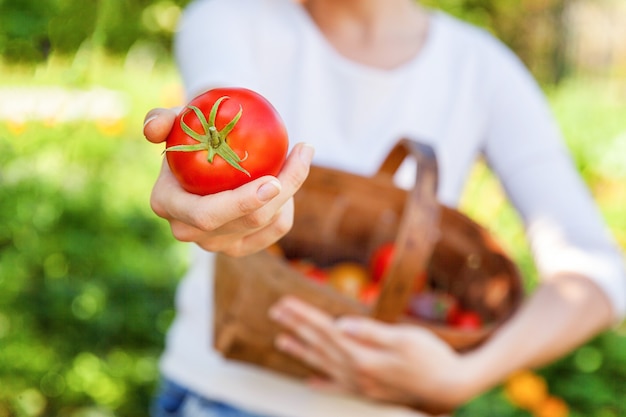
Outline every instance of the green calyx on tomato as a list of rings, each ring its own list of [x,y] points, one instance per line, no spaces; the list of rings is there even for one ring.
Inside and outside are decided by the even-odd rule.
[[[215,124],[216,115],[220,105],[223,101],[229,98],[228,96],[221,96],[213,105],[210,111],[208,122],[205,116],[199,108],[188,104],[185,111],[181,116],[180,121],[180,128],[188,135],[199,143],[190,145],[179,145],[170,147],[165,150],[168,152],[174,151],[185,152],[208,151],[207,160],[209,163],[213,163],[215,155],[219,155],[230,165],[250,177],[250,173],[239,164],[247,158],[248,154],[246,153],[243,158],[239,157],[233,150],[227,142],[227,138],[241,117],[243,112],[241,105],[239,111],[222,130],[218,130]],[[200,122],[204,131],[203,133],[198,133],[188,126],[184,119],[189,112],[193,111]]]

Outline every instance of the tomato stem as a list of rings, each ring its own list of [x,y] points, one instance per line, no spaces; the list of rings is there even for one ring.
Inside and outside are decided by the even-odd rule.
[[[241,166],[240,162],[244,161],[248,156],[247,151],[243,158],[239,157],[227,142],[227,137],[231,132],[241,117],[243,112],[241,105],[239,111],[220,132],[215,125],[216,118],[219,107],[223,101],[229,98],[228,96],[221,96],[213,105],[210,111],[208,120],[198,107],[190,105],[186,106],[186,109],[180,118],[180,125],[182,130],[190,137],[200,143],[189,145],[178,145],[167,148],[166,151],[180,151],[185,152],[208,151],[207,161],[212,164],[216,154],[222,157],[225,161],[236,169],[250,176],[250,173]],[[193,130],[184,120],[185,116],[193,111],[202,125],[203,133],[199,133]]]

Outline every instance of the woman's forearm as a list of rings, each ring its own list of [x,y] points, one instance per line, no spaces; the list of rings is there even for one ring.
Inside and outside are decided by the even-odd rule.
[[[583,276],[572,274],[561,274],[540,285],[515,316],[510,319],[485,345],[466,355],[465,393],[468,399],[485,391],[502,381],[511,373],[521,369],[542,366],[564,355],[612,324],[613,314],[605,294],[591,281]]]

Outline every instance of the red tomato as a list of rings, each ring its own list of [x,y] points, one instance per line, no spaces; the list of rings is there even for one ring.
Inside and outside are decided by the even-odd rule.
[[[308,271],[307,276],[311,279],[320,283],[327,283],[329,279],[328,273],[323,269],[318,267],[315,267]]]
[[[300,272],[307,277],[313,280],[321,283],[325,283],[328,281],[329,277],[327,272],[310,261],[305,259],[292,259],[290,263],[292,267]]]
[[[393,242],[389,242],[381,245],[371,255],[369,267],[371,280],[378,283],[382,280],[390,266],[395,252],[395,246]],[[421,291],[428,278],[425,270],[416,276],[415,281],[415,291]]]
[[[460,313],[461,315],[462,310],[459,303],[455,302],[448,311],[444,318],[445,322],[448,324],[453,325],[453,324],[459,315]]]
[[[200,195],[206,195],[236,188],[248,182],[265,175],[276,175],[280,170],[285,160],[288,148],[288,135],[283,122],[276,110],[265,98],[253,91],[241,88],[218,88],[206,92],[193,99],[177,117],[166,141],[166,154],[169,165],[174,175],[186,191]]]
[[[378,298],[380,294],[381,289],[378,283],[371,282],[365,285],[361,290],[359,296],[360,301],[364,304],[370,306],[374,305]]]
[[[357,299],[362,289],[369,281],[369,275],[367,269],[358,263],[352,262],[342,262],[335,265],[328,270],[329,282],[331,286],[341,293]]]
[[[384,243],[377,248],[373,253],[370,260],[370,270],[371,278],[373,282],[380,282],[389,266],[393,257],[394,253],[394,243]]]
[[[454,314],[450,315],[448,320],[451,325],[456,328],[467,330],[472,330],[479,329],[482,325],[482,318],[476,312],[469,310],[464,310],[460,309],[456,311],[455,310]]]

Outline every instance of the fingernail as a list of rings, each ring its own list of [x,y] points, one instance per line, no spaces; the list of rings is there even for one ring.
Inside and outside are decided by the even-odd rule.
[[[155,115],[157,114],[151,116],[144,121],[143,127],[145,128],[151,121],[155,120],[158,116],[159,115]]]
[[[281,189],[281,185],[276,179],[272,179],[259,187],[257,191],[257,195],[260,201],[268,201],[275,197],[280,193]]]
[[[300,150],[299,155],[300,159],[307,164],[310,164],[313,158],[315,150],[313,146],[309,144],[304,144]]]

